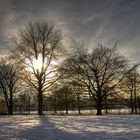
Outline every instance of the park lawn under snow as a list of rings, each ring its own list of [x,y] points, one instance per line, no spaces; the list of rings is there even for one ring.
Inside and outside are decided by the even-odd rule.
[[[15,116],[0,116],[0,140],[140,140],[140,116],[136,115],[132,116],[132,115],[109,116],[111,115],[105,116],[94,116],[90,115],[86,116],[56,116],[52,115],[44,116],[31,115],[31,116],[22,115],[19,115]]]

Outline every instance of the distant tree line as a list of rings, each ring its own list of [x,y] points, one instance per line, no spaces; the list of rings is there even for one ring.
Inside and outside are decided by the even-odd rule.
[[[111,49],[101,44],[89,48],[79,42],[73,41],[71,48],[67,49],[63,43],[63,36],[61,30],[57,29],[56,26],[44,21],[42,22],[37,22],[29,23],[20,31],[14,48],[5,56],[0,58],[0,96],[4,99],[8,114],[13,115],[14,110],[19,111],[23,110],[28,111],[36,111],[37,108],[38,115],[42,115],[45,109],[56,112],[65,110],[66,114],[68,114],[68,110],[77,110],[80,115],[82,109],[87,109],[91,108],[96,110],[96,115],[102,115],[103,108],[107,114],[109,109],[112,109],[118,105],[110,102],[115,102],[123,108],[123,103],[128,102],[127,107],[131,109],[131,113],[138,114],[139,102],[139,85],[140,81],[138,68],[140,64],[130,65],[129,61],[124,56],[120,55],[117,49],[117,42]],[[123,102],[119,102],[120,98]]]

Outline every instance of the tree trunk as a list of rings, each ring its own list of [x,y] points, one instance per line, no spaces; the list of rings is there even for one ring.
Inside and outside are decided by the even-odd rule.
[[[57,112],[57,98],[55,93],[54,107],[54,110],[56,114]]]
[[[56,104],[54,110],[54,111],[56,115],[57,113]]]
[[[13,106],[11,104],[9,107],[9,113],[7,114],[12,115],[13,115]]]
[[[102,115],[102,108],[100,103],[98,103],[97,106],[97,114],[95,115]]]
[[[137,84],[136,86],[137,80],[136,73],[134,73],[134,106],[135,114],[137,114]]]
[[[9,109],[9,115],[13,115],[13,97],[11,92],[10,96],[10,100]]]
[[[39,77],[38,86],[38,115],[43,115],[43,97],[42,86],[42,82],[41,77]]]
[[[4,97],[5,95],[5,97],[6,104],[8,115],[10,111],[9,110],[9,104],[7,94],[5,92]]]
[[[77,101],[78,113],[81,114],[80,105],[80,97],[78,92],[77,97]]]
[[[105,111],[106,115],[108,112],[107,99],[107,95],[105,93]]]
[[[102,102],[100,93],[99,92],[98,97],[96,107],[97,111],[96,115],[102,115]]]
[[[29,102],[28,105],[29,103],[28,109],[30,115],[31,106],[30,103],[31,105],[30,100],[30,95],[29,97]]]
[[[131,91],[130,98],[131,110],[131,114],[135,113],[134,112],[134,108],[133,101],[133,91]]]
[[[65,106],[66,114],[68,114],[68,102],[67,91],[65,93]]]
[[[134,106],[135,114],[137,114],[137,99],[136,90],[136,86],[134,89]]]
[[[38,94],[38,115],[43,115],[43,109],[42,111],[43,107],[43,96],[41,90]]]

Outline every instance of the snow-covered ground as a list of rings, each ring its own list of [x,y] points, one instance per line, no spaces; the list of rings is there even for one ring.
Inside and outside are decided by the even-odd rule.
[[[123,115],[115,116],[117,115],[99,116],[90,116],[92,115],[84,116],[55,116],[51,115],[45,116],[29,115],[31,116],[22,115],[18,115],[16,116],[0,116],[0,140],[140,140],[140,116],[136,115],[132,116],[132,115]]]

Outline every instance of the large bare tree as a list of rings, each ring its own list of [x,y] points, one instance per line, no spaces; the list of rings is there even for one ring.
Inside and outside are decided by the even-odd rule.
[[[90,52],[82,47],[79,43],[75,43],[76,49],[74,49],[74,53],[68,56],[70,57],[65,61],[65,67],[68,67],[67,71],[69,75],[71,75],[79,85],[80,86],[85,87],[91,98],[95,102],[97,111],[97,115],[101,115],[102,113],[103,103],[104,99],[108,97],[112,92],[120,83],[124,77],[126,73],[127,64],[127,60],[116,51],[116,45],[112,48],[108,48],[104,47],[101,45],[99,45],[91,51]]]
[[[46,22],[33,22],[35,23],[30,23],[26,25],[24,29],[20,31],[19,40],[17,44],[19,52],[20,52],[20,59],[21,61],[26,67],[25,71],[28,71],[31,75],[30,77],[26,76],[27,82],[28,82],[37,90],[38,96],[38,115],[42,115],[43,97],[43,93],[58,79],[60,75],[58,74],[56,66],[58,62],[58,57],[60,50],[61,46],[62,34],[60,30],[56,29],[54,25]]]

